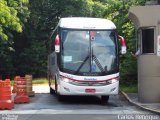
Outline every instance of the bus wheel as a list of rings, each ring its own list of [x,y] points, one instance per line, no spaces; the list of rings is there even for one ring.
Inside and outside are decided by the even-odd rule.
[[[109,96],[101,96],[101,100],[102,104],[107,104],[109,99]]]
[[[59,94],[57,94],[58,100],[59,101],[63,101],[64,100],[64,96]]]
[[[48,78],[49,86],[50,90],[50,94],[54,94],[55,93],[53,89],[51,87],[51,75],[49,73]]]
[[[57,94],[58,89],[57,86],[57,81],[55,77],[55,84],[54,82],[55,88],[55,93]]]
[[[50,94],[52,94],[52,96],[55,92],[50,86]]]

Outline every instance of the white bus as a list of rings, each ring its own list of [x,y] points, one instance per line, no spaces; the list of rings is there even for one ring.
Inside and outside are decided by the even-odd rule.
[[[67,18],[61,18],[57,26],[54,31],[53,31],[55,35],[51,35],[51,40],[48,61],[48,73],[50,92],[51,93],[55,92],[58,96],[59,100],[61,100],[62,96],[69,95],[91,95],[100,96],[102,101],[107,102],[109,98],[109,95],[117,95],[119,91],[119,59],[118,42],[120,39],[121,47],[121,54],[126,54],[126,46],[125,41],[122,37],[117,35],[116,28],[115,24],[109,20],[105,19],[97,18],[73,17],[69,17]],[[56,39],[52,39],[53,36]]]

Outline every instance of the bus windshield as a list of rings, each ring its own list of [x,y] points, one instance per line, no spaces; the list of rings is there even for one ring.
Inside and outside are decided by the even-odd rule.
[[[116,39],[117,41],[116,32],[113,30],[82,30],[65,29],[61,30],[61,56],[60,69],[66,72],[74,74],[91,73],[96,73],[96,75],[103,73],[105,74],[113,71],[117,70],[118,66],[117,53]]]

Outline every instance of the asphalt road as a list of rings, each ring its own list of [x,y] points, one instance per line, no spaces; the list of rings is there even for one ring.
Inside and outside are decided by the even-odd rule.
[[[34,86],[33,90],[37,93],[36,94],[35,97],[30,97],[30,103],[26,104],[15,104],[15,108],[11,110],[1,110],[0,113],[0,120],[131,120],[136,120],[137,116],[144,115],[148,117],[149,118],[144,120],[150,120],[149,116],[155,116],[155,120],[160,120],[160,118],[153,114],[147,111],[144,111],[132,105],[121,95],[114,96],[110,96],[110,98],[108,104],[101,104],[100,98],[96,96],[79,96],[65,97],[65,99],[63,102],[59,102],[56,95],[53,95],[49,94],[49,90],[48,86]],[[7,118],[9,119],[4,119]]]

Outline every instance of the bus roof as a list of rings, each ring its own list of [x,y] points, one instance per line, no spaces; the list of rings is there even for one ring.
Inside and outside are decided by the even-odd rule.
[[[69,17],[65,18],[61,18],[59,24],[60,27],[64,28],[79,29],[116,29],[116,28],[115,24],[111,21],[106,19],[99,18],[95,18],[79,17]]]

